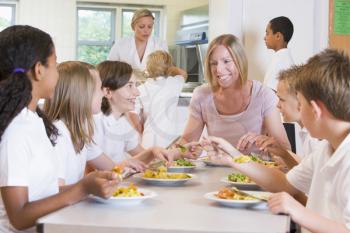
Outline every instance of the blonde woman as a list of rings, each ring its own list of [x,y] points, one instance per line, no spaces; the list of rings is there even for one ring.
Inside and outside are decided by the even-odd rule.
[[[92,140],[94,132],[93,114],[100,112],[101,103],[103,95],[101,88],[101,82],[98,71],[91,65],[86,63],[75,61],[62,62],[58,67],[59,79],[56,86],[54,95],[51,100],[46,101],[44,108],[50,120],[53,121],[59,132],[55,149],[59,158],[61,185],[65,184],[68,185],[76,183],[83,177],[85,169],[87,163],[91,166],[99,170],[111,170],[115,166],[114,162],[99,149]],[[143,169],[142,164],[138,164],[138,162],[134,161],[136,168]],[[87,153],[93,149],[94,153]]]
[[[200,137],[205,126],[210,136],[222,137],[235,146],[243,153],[260,152],[255,145],[256,137],[261,134],[266,134],[275,138],[279,143],[287,148],[291,148],[289,142],[276,106],[278,101],[277,97],[273,91],[263,86],[259,81],[253,80],[248,80],[248,64],[245,52],[243,47],[235,36],[230,34],[225,34],[214,39],[209,45],[205,62],[205,72],[208,83],[196,88],[194,91],[190,106],[190,116],[182,136],[183,140],[188,142],[197,141]]]
[[[156,50],[161,50],[168,51],[167,42],[151,36],[154,24],[154,17],[151,11],[147,9],[140,9],[134,12],[131,24],[132,30],[134,31],[134,35],[130,37],[123,38],[115,43],[112,48],[109,55],[108,60],[118,61],[122,61],[128,63],[135,69],[142,71],[144,71],[146,67],[147,58],[149,54]]]
[[[167,147],[181,132],[178,132],[175,122],[176,122],[177,108],[179,97],[180,94],[187,76],[186,72],[178,68],[173,66],[171,55],[165,51],[158,50],[152,53],[148,56],[147,67],[146,72],[147,70],[148,77],[145,83],[138,88],[140,92],[141,118],[143,123],[142,140],[142,145],[146,147],[155,146]]]

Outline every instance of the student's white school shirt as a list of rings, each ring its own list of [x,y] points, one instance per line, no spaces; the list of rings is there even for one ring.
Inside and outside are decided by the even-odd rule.
[[[294,62],[289,49],[287,48],[283,48],[274,53],[268,67],[264,77],[264,85],[269,87],[274,90],[277,90],[278,78],[277,80],[280,71],[290,68],[294,63]]]
[[[161,50],[168,51],[168,47],[166,41],[164,41],[154,37],[149,37],[144,54],[141,62],[140,58],[137,52],[135,40],[134,36],[123,38],[115,43],[111,49],[110,54],[109,52],[108,60],[118,61],[122,61],[127,63],[131,65],[135,69],[142,71],[146,70],[147,59],[148,55],[153,52],[157,50]]]
[[[75,152],[74,146],[72,141],[70,132],[65,124],[62,120],[54,121],[54,125],[55,125],[59,131],[59,135],[56,142],[55,148],[56,154],[59,160],[59,177],[65,180],[65,184],[69,185],[77,183],[84,175],[86,164],[87,161],[92,160],[96,158],[103,153],[96,145],[92,143],[84,146],[82,150],[78,153]],[[88,155],[87,150],[88,147],[93,147],[95,153]]]
[[[320,148],[304,158],[299,165],[290,170],[287,174],[287,179],[294,187],[303,192],[308,194],[308,199],[306,207],[325,217],[339,222],[345,224],[348,229],[350,229],[350,133],[338,147],[336,151],[332,153],[331,147],[329,143],[325,142],[321,144]],[[305,229],[302,229],[302,233],[309,232]]]
[[[178,132],[178,128],[176,124],[177,120],[177,108],[179,97],[185,81],[183,77],[179,75],[175,76],[166,77],[159,77],[155,79],[147,79],[145,83],[139,86],[140,95],[139,99],[142,110],[143,117],[145,118],[144,129],[142,137],[142,145],[146,148],[154,146],[166,147],[182,132]]]
[[[44,124],[41,118],[35,113],[25,107],[11,122],[5,131],[1,139],[0,146],[0,187],[13,186],[22,186],[28,188],[28,201],[30,202],[45,198],[59,192],[58,183],[58,179],[57,158],[53,147],[46,133]],[[1,197],[0,208],[0,232],[35,232],[35,227],[31,228],[25,231],[16,231],[10,224]]]
[[[137,132],[131,125],[127,119],[124,115],[117,119],[111,114],[107,116],[102,113],[94,115],[94,124],[95,122],[94,135],[93,140],[100,149],[116,163],[118,163],[124,160],[129,158],[126,153],[127,152],[134,149],[138,146],[139,142],[139,137]],[[94,156],[97,154],[96,149],[89,147],[88,150],[88,156]]]
[[[296,137],[296,154],[302,159],[307,155],[311,154],[313,151],[318,150],[322,143],[325,143],[325,140],[320,140],[316,138],[311,137],[309,133],[305,127],[301,128],[300,127],[299,125],[295,124],[295,129],[297,133],[295,134],[299,137]]]

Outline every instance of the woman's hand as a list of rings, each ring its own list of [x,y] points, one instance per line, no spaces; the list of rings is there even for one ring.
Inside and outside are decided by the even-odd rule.
[[[91,194],[104,198],[109,198],[117,188],[117,186],[120,181],[118,177],[114,172],[110,171],[94,171],[85,176],[80,182],[81,182],[83,188],[85,193],[87,194]]]
[[[135,159],[126,159],[128,160],[124,160],[121,164],[122,167],[126,167],[131,169],[135,171],[136,172],[141,172],[145,170],[146,168],[146,164],[139,160]]]
[[[258,134],[249,132],[241,137],[238,142],[236,146],[238,150],[243,151],[244,151],[251,147],[256,141],[256,140],[260,135]]]
[[[218,151],[216,150],[221,150],[226,153],[230,155],[232,156],[230,157],[235,157],[241,155],[241,152],[239,151],[227,141],[224,139],[219,137],[211,136],[207,137],[209,138],[204,138],[204,140],[202,142],[203,147],[208,151],[208,155],[216,154],[211,151],[212,150],[213,150],[217,153]]]

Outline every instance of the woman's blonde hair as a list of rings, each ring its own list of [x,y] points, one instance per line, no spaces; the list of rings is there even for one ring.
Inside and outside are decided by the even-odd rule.
[[[158,50],[148,55],[146,69],[148,73],[148,77],[153,78],[155,78],[161,76],[168,76],[168,72],[169,68],[173,66],[172,58],[170,54],[167,52],[162,50]]]
[[[246,55],[243,47],[239,41],[237,37],[231,34],[224,34],[215,38],[209,45],[205,60],[205,75],[211,87],[214,92],[219,89],[219,85],[216,78],[212,77],[210,66],[210,58],[214,50],[220,45],[222,45],[227,48],[238,70],[240,78],[241,86],[245,84],[248,78],[248,64]]]
[[[135,26],[135,25],[140,18],[147,17],[151,17],[154,21],[154,17],[151,11],[147,9],[140,9],[136,11],[135,11],[132,18],[131,22],[131,26],[133,30]]]
[[[86,144],[92,142],[93,131],[92,106],[93,94],[95,90],[95,86],[96,82],[90,71],[95,69],[95,67],[87,63],[76,61],[67,61],[58,65],[59,78],[55,89],[54,96],[49,100],[45,101],[44,110],[51,121],[60,120],[64,122],[70,133],[71,137],[76,153],[79,153]]]

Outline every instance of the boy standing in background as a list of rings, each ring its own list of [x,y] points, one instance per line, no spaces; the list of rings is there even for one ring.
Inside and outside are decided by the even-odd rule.
[[[264,84],[269,87],[275,91],[277,90],[278,75],[280,71],[288,68],[294,64],[290,51],[287,46],[293,34],[293,24],[287,17],[281,16],[271,19],[266,28],[266,33],[264,38],[267,48],[275,51],[265,74],[264,80]]]

